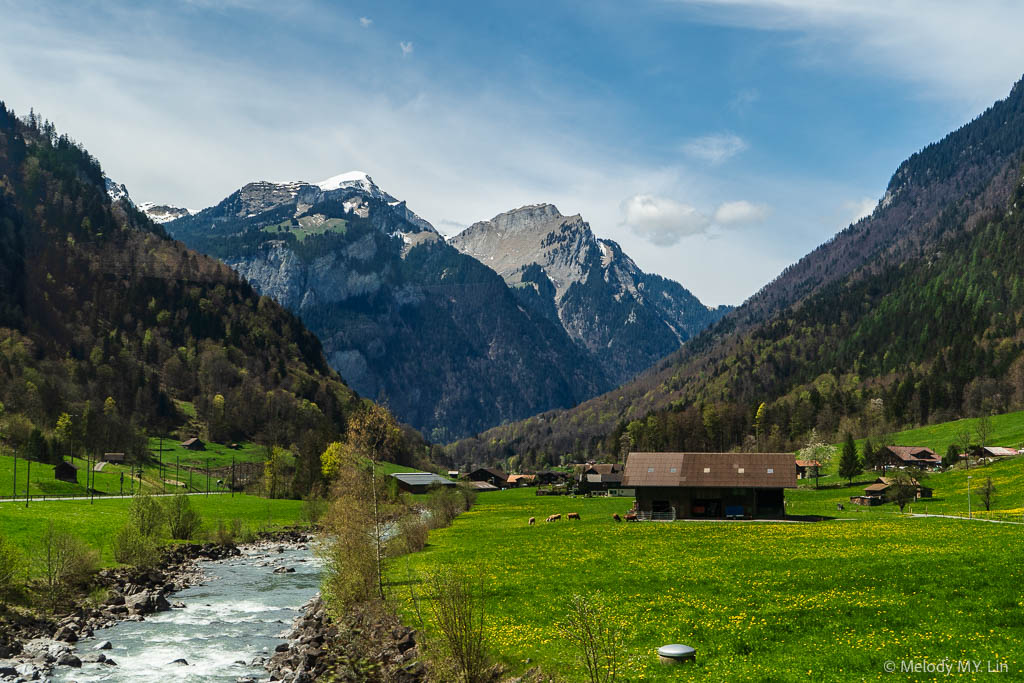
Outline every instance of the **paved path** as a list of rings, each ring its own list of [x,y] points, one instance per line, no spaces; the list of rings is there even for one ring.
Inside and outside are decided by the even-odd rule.
[[[74,500],[81,501],[90,499],[89,495],[47,497],[43,497],[39,494],[33,494],[29,502],[36,503],[54,501],[67,501]],[[95,495],[94,500],[130,499],[134,496],[130,494],[122,495]],[[189,496],[208,495],[227,495],[231,491],[210,491],[209,493],[205,492],[193,492],[184,494]],[[6,502],[25,503],[25,496],[17,498],[6,497],[0,498],[0,502]],[[176,495],[176,493],[155,493],[150,495],[157,497],[166,497]]]
[[[919,513],[912,513],[907,516],[918,518],[931,517],[938,518],[955,519],[965,521],[974,521],[1018,525],[1024,525],[1024,522],[1005,520],[990,519],[979,517],[967,517],[952,515],[929,514]]]

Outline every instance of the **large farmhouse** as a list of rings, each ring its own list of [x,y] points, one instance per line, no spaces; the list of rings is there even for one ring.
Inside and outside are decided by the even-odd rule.
[[[792,453],[630,453],[625,468],[623,486],[635,489],[637,512],[639,519],[671,520],[679,518],[780,518],[785,516],[784,489],[797,487]]]
[[[923,469],[940,467],[941,460],[932,449],[924,447],[902,446],[887,446],[881,450],[881,464],[885,467],[893,466],[898,467],[914,466]]]

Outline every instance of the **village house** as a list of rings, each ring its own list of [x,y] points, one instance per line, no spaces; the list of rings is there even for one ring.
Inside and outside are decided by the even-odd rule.
[[[617,489],[622,487],[624,465],[615,463],[610,464],[593,464],[585,466],[579,475],[578,480],[581,489],[588,492],[606,491],[613,488]]]
[[[816,460],[808,460],[796,459],[796,475],[797,479],[803,479],[815,477],[819,474],[821,463]]]
[[[885,446],[880,453],[880,464],[883,468],[888,467],[916,467],[920,469],[937,468],[941,466],[941,460],[931,448],[911,446]]]
[[[509,487],[518,487],[535,485],[536,475],[532,474],[510,474],[507,479],[507,483]]]
[[[642,520],[672,520],[680,518],[709,519],[780,518],[785,516],[784,488],[796,488],[796,474],[791,453],[629,453],[624,472],[623,486],[635,489],[637,515]]]
[[[126,457],[125,453],[104,453],[101,459],[102,461],[117,464],[124,464],[126,461]]]
[[[879,505],[885,502],[887,493],[895,482],[893,478],[883,476],[878,478],[871,484],[866,487],[862,496],[852,496],[849,501],[854,504],[870,506]],[[933,490],[920,484],[916,479],[911,481],[916,488],[916,499],[931,498],[933,494]]]
[[[987,446],[981,449],[981,457],[992,459],[997,459],[1009,457],[1014,457],[1018,454],[1016,450],[1009,448],[994,446]]]
[[[392,473],[391,475],[396,481],[400,490],[415,494],[427,493],[430,488],[435,487],[454,487],[457,483],[433,473],[423,472],[413,472],[411,473]]]
[[[564,472],[555,470],[546,470],[536,473],[536,482],[541,485],[551,485],[563,483],[568,479],[568,474]]]
[[[506,486],[508,477],[501,469],[486,467],[482,467],[471,471],[468,475],[469,480],[479,482],[486,482],[498,488],[502,488]]]

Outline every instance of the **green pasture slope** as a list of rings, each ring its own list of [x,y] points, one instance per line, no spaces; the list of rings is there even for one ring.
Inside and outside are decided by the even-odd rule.
[[[431,532],[428,546],[421,552],[397,560],[391,569],[391,593],[400,603],[406,623],[419,626],[417,614],[430,618],[416,580],[454,564],[482,580],[492,653],[518,673],[536,665],[568,680],[586,680],[557,628],[572,592],[588,593],[602,602],[623,643],[622,678],[633,681],[778,681],[907,680],[884,672],[886,661],[968,659],[1008,666],[1007,680],[1024,677],[1024,568],[1018,560],[1024,526],[932,518],[914,518],[875,511],[860,519],[812,523],[730,522],[615,523],[610,515],[630,508],[631,499],[538,497],[531,488],[482,494],[476,506],[448,528]],[[697,648],[696,664],[667,668],[658,664],[654,652],[661,644],[680,642]],[[564,521],[547,524],[544,517],[562,512]],[[565,522],[566,512],[580,512],[581,522]],[[531,515],[541,521],[534,527],[526,525]]]
[[[208,466],[212,469],[230,467],[232,463],[264,462],[267,458],[265,447],[257,444],[245,442],[238,444],[239,448],[233,449],[227,444],[205,442],[205,450],[194,451],[182,447],[177,439],[165,438],[161,441],[159,437],[149,436],[148,446],[153,458],[171,468],[177,463],[182,467],[204,469]]]
[[[26,556],[30,556],[35,545],[51,521],[60,529],[69,531],[100,551],[104,565],[115,565],[110,544],[115,533],[126,521],[130,499],[96,499],[91,504],[88,499],[69,501],[37,501],[25,507],[24,502],[0,501],[0,533],[15,543]],[[241,520],[245,528],[255,531],[268,530],[303,522],[303,502],[293,500],[274,500],[246,495],[211,494],[190,496],[191,505],[202,515],[204,532],[215,530],[219,520],[228,524],[235,519]],[[156,498],[161,502],[168,498]]]

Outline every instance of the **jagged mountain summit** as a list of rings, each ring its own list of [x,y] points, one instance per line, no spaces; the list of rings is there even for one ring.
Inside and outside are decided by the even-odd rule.
[[[622,383],[678,348],[685,341],[724,315],[731,307],[708,308],[689,291],[672,280],[643,272],[614,241],[597,238],[580,215],[564,216],[550,203],[522,207],[474,224],[448,241],[451,245],[495,270],[523,301],[562,326],[576,343],[593,355],[613,382]]]
[[[380,187],[364,172],[349,172],[318,182],[256,182],[245,185],[215,206],[166,223],[167,231],[193,248],[223,259],[263,293],[299,315],[321,340],[330,364],[360,393],[386,402],[398,417],[437,440],[461,436],[554,407],[569,407],[613,386],[591,356],[574,343],[561,326],[533,308],[525,306],[494,271],[448,245],[434,227]]]
[[[193,212],[189,209],[151,202],[142,202],[136,206],[141,211],[155,223],[161,224],[187,216],[191,215]]]

